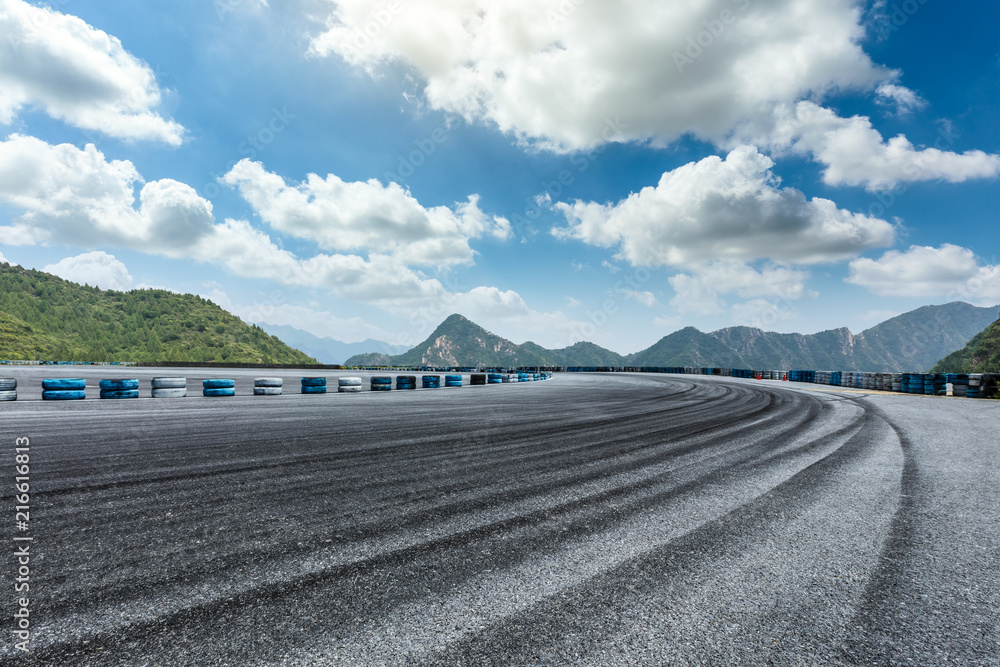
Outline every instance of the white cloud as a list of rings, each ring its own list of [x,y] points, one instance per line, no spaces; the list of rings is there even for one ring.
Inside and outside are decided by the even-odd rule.
[[[922,108],[926,106],[926,101],[914,92],[902,86],[888,82],[884,82],[877,87],[875,92],[877,101],[883,105],[894,105],[899,115],[906,115],[914,110]]]
[[[4,253],[0,253],[0,263],[10,263],[8,259],[2,254]]]
[[[11,124],[23,107],[39,107],[50,116],[84,129],[98,131],[123,139],[158,140],[174,146],[181,144],[184,128],[174,121],[165,119],[153,110],[161,103],[161,93],[152,70],[144,63],[127,52],[118,39],[90,26],[79,18],[17,0],[0,0],[0,34],[5,36],[0,42],[0,124]]]
[[[831,111],[812,102],[804,101],[792,106],[778,106],[772,120],[754,130],[744,128],[740,133],[741,141],[751,141],[766,146],[780,154],[787,152],[811,156],[824,165],[823,180],[830,185],[862,185],[871,190],[887,190],[901,183],[937,180],[957,182],[981,178],[994,178],[1000,175],[1000,156],[973,149],[960,154],[947,150],[952,140],[947,133],[940,134],[935,147],[917,148],[904,135],[898,135],[886,141],[865,116],[842,118]]]
[[[770,330],[776,323],[796,319],[797,315],[784,304],[764,299],[753,299],[742,303],[731,305],[731,313],[734,324],[752,327],[764,330]]]
[[[660,306],[659,302],[653,292],[627,289],[621,289],[617,291],[628,299],[636,302],[649,308],[655,308]]]
[[[96,251],[65,258],[56,263],[45,266],[42,270],[78,284],[87,284],[109,290],[127,291],[133,288],[133,279],[125,265],[112,255],[101,251]]]
[[[392,255],[408,265],[471,263],[475,254],[468,241],[487,235],[500,239],[507,239],[511,233],[509,221],[486,215],[478,207],[479,195],[473,195],[452,209],[442,206],[425,208],[406,190],[393,181],[384,186],[375,179],[364,182],[345,182],[331,173],[324,179],[315,174],[308,174],[306,181],[296,186],[287,185],[282,177],[265,171],[262,164],[243,159],[221,181],[237,188],[261,219],[282,233],[316,242],[321,248],[345,251],[368,251]]]
[[[412,68],[421,82],[428,105],[560,150],[580,149],[601,141],[653,140],[664,143],[689,133],[718,142],[749,114],[767,113],[771,107],[835,89],[868,89],[894,74],[872,63],[858,43],[863,36],[857,3],[852,0],[781,0],[773,2],[682,3],[641,0],[627,4],[596,2],[537,3],[530,0],[413,0],[381,9],[364,0],[335,0],[324,31],[312,38],[311,51],[319,55],[337,54],[352,65],[372,71],[394,60]]]
[[[846,281],[866,288],[873,293],[884,296],[932,297],[946,297],[950,300],[963,300],[984,306],[991,306],[1000,303],[1000,265],[981,265],[972,251],[966,248],[950,244],[944,244],[938,248],[912,245],[905,253],[895,250],[886,252],[879,259],[861,258],[850,262],[850,274]]]
[[[601,266],[608,269],[612,274],[616,274],[620,272],[621,268],[611,263],[606,260],[603,260]]]
[[[715,155],[663,174],[657,186],[645,188],[614,205],[591,202],[557,203],[554,207],[564,215],[569,225],[553,231],[560,238],[576,238],[594,246],[619,247],[619,256],[637,266],[667,265],[689,267],[716,259],[747,261],[767,258],[783,262],[802,263],[826,262],[853,257],[866,248],[891,245],[894,239],[894,229],[887,221],[839,209],[832,201],[816,198],[809,200],[799,190],[779,187],[780,181],[770,170],[774,163],[749,145],[734,149],[724,161]]]
[[[567,305],[570,307],[576,307],[581,306],[583,302],[571,296],[566,296]]]
[[[135,207],[135,187],[143,181],[131,161],[110,161],[90,143],[82,150],[70,144],[51,145],[36,138],[14,134],[0,142],[0,200],[26,211],[12,225],[0,228],[0,241],[7,244],[33,244],[54,240],[84,247],[109,244],[172,255],[182,253],[210,231],[212,224],[212,206],[187,185],[168,179],[147,183],[141,188],[139,208]]]
[[[677,274],[668,279],[676,294],[669,304],[676,310],[683,313],[705,315],[723,312],[727,305],[724,296],[733,294],[746,299],[761,299],[765,297],[787,303],[813,295],[805,289],[805,280],[809,277],[806,272],[778,266],[767,265],[758,270],[744,263],[732,261],[714,261],[695,267],[691,272]]]

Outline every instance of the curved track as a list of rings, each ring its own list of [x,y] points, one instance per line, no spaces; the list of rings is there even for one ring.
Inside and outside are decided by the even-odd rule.
[[[32,463],[32,653],[17,664],[243,665],[266,664],[900,664],[1000,665],[1000,405],[996,402],[819,390],[808,386],[691,376],[562,375],[548,382],[407,393],[51,403],[28,401],[0,407],[4,443],[30,436]],[[15,559],[8,555],[0,565],[8,592]],[[0,660],[10,664],[16,654],[10,642],[0,648]],[[3,506],[13,507],[11,484],[3,484]]]

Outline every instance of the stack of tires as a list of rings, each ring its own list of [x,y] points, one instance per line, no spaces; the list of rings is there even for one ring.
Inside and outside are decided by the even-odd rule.
[[[993,374],[983,374],[980,381],[979,396],[981,398],[998,398],[998,380],[1000,376]]]
[[[338,393],[357,393],[362,391],[362,386],[363,382],[361,377],[348,376],[338,378]]]
[[[302,377],[300,381],[300,388],[301,394],[325,394],[327,391],[327,381],[325,377]]]
[[[487,376],[487,384],[498,384],[502,383],[503,379],[502,375],[498,373],[488,373]]]
[[[965,374],[948,374],[947,378],[948,382],[952,384],[952,395],[956,397],[966,397],[969,389],[969,375]]]
[[[892,373],[891,387],[891,391],[896,392],[903,392],[903,373]]]
[[[518,379],[516,374],[509,373],[503,376],[503,383],[517,383]]]
[[[519,372],[518,375],[518,381],[521,382],[526,382],[530,380],[530,377],[528,373],[524,372]]]
[[[487,382],[487,378],[486,374],[477,373],[473,373],[470,377],[470,385],[485,385]]]
[[[187,396],[186,378],[180,377],[154,377],[151,381],[151,394],[152,398],[182,398]]]
[[[441,375],[423,375],[421,379],[422,388],[427,389],[433,389],[440,388],[441,384]]]
[[[14,378],[0,378],[0,402],[7,401],[17,401],[17,380]]]
[[[416,376],[410,375],[398,375],[396,378],[396,390],[412,390],[416,389]]]
[[[385,376],[372,376],[370,380],[370,391],[390,391],[392,388],[392,378]]]
[[[966,394],[968,398],[979,398],[982,379],[982,374],[969,374],[967,394]]]
[[[81,400],[86,398],[86,380],[79,378],[47,378],[42,380],[42,386],[43,390],[42,395],[43,400]]]
[[[226,397],[235,395],[235,380],[229,379],[210,378],[203,380],[203,396],[208,397]]]
[[[463,375],[446,375],[444,379],[445,379],[445,387],[463,387]]]
[[[101,379],[99,385],[101,399],[133,399],[139,397],[139,381],[136,377],[132,379]]]
[[[263,395],[267,396],[274,395],[281,395],[283,391],[283,380],[280,378],[270,377],[272,378],[262,377],[254,379],[254,395]]]

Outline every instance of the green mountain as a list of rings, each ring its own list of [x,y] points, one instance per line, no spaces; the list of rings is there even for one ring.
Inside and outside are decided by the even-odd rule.
[[[519,346],[486,330],[460,315],[454,314],[443,321],[427,339],[407,352],[390,357],[392,365],[444,367],[463,366],[531,366],[545,362],[533,349],[523,349]],[[349,358],[345,365],[360,365],[361,355]]]
[[[93,361],[277,363],[302,364],[317,363],[314,359],[288,346],[256,326],[251,326],[207,300],[190,294],[180,295],[161,290],[106,291],[93,287],[79,285],[46,273],[0,263],[0,359]]]
[[[885,321],[863,332],[860,336],[864,342],[863,348],[856,353],[857,369],[876,371],[926,371],[948,354],[963,347],[976,335],[996,319],[998,307],[979,308],[963,302],[953,302],[948,304],[922,307]]]
[[[546,351],[555,361],[555,366],[582,366],[616,367],[628,365],[626,357],[590,342],[579,342],[569,347]]]
[[[643,367],[696,366],[745,367],[746,363],[736,350],[712,335],[704,333],[693,327],[686,327],[661,339],[651,347],[632,355],[628,359],[629,365]]]
[[[941,359],[933,368],[931,372],[940,373],[1000,373],[1000,318],[972,338],[965,347]]]

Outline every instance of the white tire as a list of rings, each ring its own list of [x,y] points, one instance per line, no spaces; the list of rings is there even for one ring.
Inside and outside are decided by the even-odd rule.
[[[350,376],[352,377],[342,377],[338,379],[338,383],[339,387],[361,387],[363,383],[362,378],[356,377]]]
[[[253,391],[254,395],[282,395],[282,387],[278,386],[255,386]]]
[[[187,389],[182,387],[178,388],[154,388],[151,391],[152,398],[181,398],[186,397]]]
[[[340,393],[357,393],[363,391],[363,387],[359,385],[342,385],[337,388]]]
[[[17,401],[17,390],[4,390],[0,392],[0,402],[7,401]]]
[[[281,378],[255,378],[254,383],[254,387],[267,388],[280,388],[283,386],[283,382]]]
[[[156,377],[151,380],[151,387],[154,389],[169,389],[186,388],[186,378],[166,377]]]

